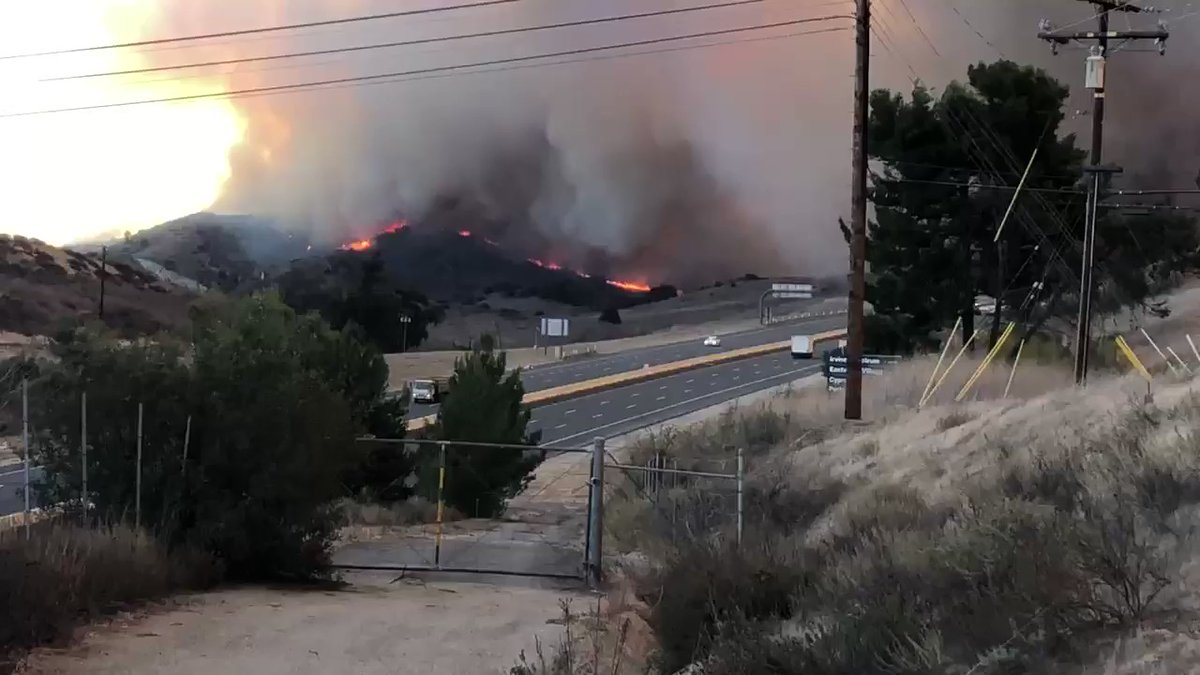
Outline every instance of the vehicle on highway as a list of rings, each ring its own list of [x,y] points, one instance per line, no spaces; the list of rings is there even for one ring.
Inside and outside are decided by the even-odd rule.
[[[704,346],[717,347],[721,346],[721,339],[717,336],[713,335],[705,338],[704,343],[703,341]]]
[[[449,386],[449,378],[431,378],[415,380],[410,384],[411,400],[413,403],[438,404],[444,396]]]
[[[793,358],[800,358],[809,359],[813,357],[813,342],[810,336],[805,335],[791,336],[791,342],[790,351]]]

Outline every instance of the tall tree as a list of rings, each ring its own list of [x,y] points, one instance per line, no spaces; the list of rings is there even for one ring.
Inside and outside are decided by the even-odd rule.
[[[974,333],[976,296],[994,297],[996,310],[988,327],[993,343],[1001,330],[1001,315],[1016,318],[1037,327],[1059,307],[1058,299],[1077,293],[1081,255],[1077,237],[1086,201],[1080,186],[1083,156],[1071,134],[1059,137],[1069,90],[1039,69],[1002,61],[970,66],[966,83],[951,83],[939,97],[918,84],[908,98],[886,90],[873,92],[868,130],[869,149],[876,166],[871,191],[876,217],[869,227],[868,257],[871,267],[867,295],[876,312],[868,324],[868,341],[874,349],[905,351],[931,346],[937,333],[961,318],[966,334]],[[1098,279],[1109,306],[1141,306],[1173,278],[1195,266],[1196,230],[1187,220],[1156,218],[1132,247],[1129,219],[1110,215],[1099,223],[1097,243]],[[996,233],[1034,150],[1036,155],[1014,209],[998,238]]]

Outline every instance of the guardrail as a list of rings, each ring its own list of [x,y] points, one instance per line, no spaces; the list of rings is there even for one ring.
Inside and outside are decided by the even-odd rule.
[[[704,367],[712,366],[790,349],[791,344],[789,340],[733,350],[712,355],[707,355],[616,374],[590,380],[528,393],[522,398],[522,403],[529,406],[545,405],[571,398],[672,375]],[[842,338],[847,334],[845,328],[811,335],[814,343]],[[437,420],[435,415],[408,420],[407,427],[410,431],[422,429]]]

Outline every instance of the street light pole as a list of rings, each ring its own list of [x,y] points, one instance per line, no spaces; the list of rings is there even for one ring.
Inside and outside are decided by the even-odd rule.
[[[399,319],[402,326],[402,339],[401,352],[407,352],[407,337],[408,327],[412,320],[410,316],[406,314],[402,314]]]

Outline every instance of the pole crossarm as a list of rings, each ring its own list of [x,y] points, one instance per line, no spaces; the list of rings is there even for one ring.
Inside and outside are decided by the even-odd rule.
[[[1169,38],[1169,32],[1161,28],[1157,30],[1120,31],[1075,31],[1069,32],[1041,31],[1036,35],[1040,39],[1061,44],[1065,44],[1076,41],[1094,40],[1105,38],[1112,40],[1159,40],[1164,41]]]

